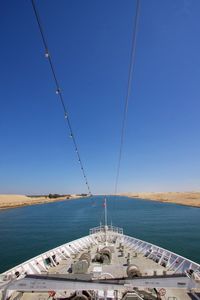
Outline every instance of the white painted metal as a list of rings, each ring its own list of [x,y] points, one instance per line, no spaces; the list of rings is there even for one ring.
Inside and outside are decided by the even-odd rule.
[[[193,289],[198,288],[198,284],[191,280],[187,277],[183,277],[179,277],[155,278],[139,278],[120,280],[116,281],[111,279],[109,280],[95,281],[95,280],[91,282],[74,280],[70,280],[48,279],[24,278],[16,281],[11,284],[8,288],[8,290],[15,290],[25,292],[27,291],[30,292],[34,290],[36,292],[43,292],[51,290],[79,290],[101,290],[99,289],[108,290],[120,290],[124,288],[131,287],[131,289],[136,287],[141,288],[159,288],[182,289]]]
[[[60,262],[63,258],[69,258],[73,255],[93,245],[98,245],[99,241],[105,241],[105,232],[106,230],[107,240],[109,242],[116,240],[124,246],[140,253],[141,253],[159,264],[165,264],[167,270],[173,271],[175,273],[186,273],[190,277],[188,270],[192,269],[197,279],[200,278],[200,265],[190,260],[170,251],[155,245],[123,234],[123,229],[109,225],[105,229],[105,226],[100,226],[90,230],[90,235],[81,238],[52,249],[25,262],[1,274],[0,281],[0,290],[3,285],[14,280],[18,281],[28,274],[40,274],[44,271],[48,271],[51,266],[55,266],[56,262]],[[45,263],[47,258],[49,260],[49,264]],[[147,288],[149,286],[146,281]],[[144,286],[144,281],[141,285]],[[16,274],[20,276],[17,278]],[[53,257],[55,254],[55,260]]]

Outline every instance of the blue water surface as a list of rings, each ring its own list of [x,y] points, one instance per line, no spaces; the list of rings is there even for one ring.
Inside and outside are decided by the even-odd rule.
[[[98,226],[103,220],[103,197],[97,195],[96,197],[71,200],[39,205],[30,206],[0,211],[0,273],[28,259],[52,248],[67,242],[88,234],[90,228]],[[125,234],[145,240],[161,246],[200,263],[200,208],[143,200],[120,197],[108,196],[108,217],[109,223],[123,228]]]

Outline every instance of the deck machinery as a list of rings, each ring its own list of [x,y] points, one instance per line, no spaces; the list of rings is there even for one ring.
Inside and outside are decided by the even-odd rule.
[[[1,274],[0,281],[0,299],[5,300],[24,300],[28,299],[32,300],[61,299],[83,300],[102,299],[122,299],[126,300],[141,299],[158,299],[179,300],[200,299],[200,265],[177,254],[147,242],[123,234],[123,230],[117,227],[104,225],[91,229],[89,235],[57,247],[27,261]]]

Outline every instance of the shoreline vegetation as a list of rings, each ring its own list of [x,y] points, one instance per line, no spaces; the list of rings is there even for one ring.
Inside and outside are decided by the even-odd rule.
[[[89,196],[86,194],[77,194],[69,195],[71,194],[62,195],[58,194],[40,195],[26,195],[6,194],[0,194],[0,210],[14,208],[32,205],[50,203],[65,200],[69,200],[76,199]]]
[[[84,197],[88,197],[88,194],[67,194],[63,195],[59,194],[37,195],[28,195],[6,194],[0,194],[0,210],[32,205],[49,203],[61,201],[65,200],[69,200],[78,199]],[[164,192],[160,193],[156,192],[143,192],[139,193],[123,193],[118,196],[126,196],[130,198],[136,198],[140,200],[145,200],[176,204],[200,208],[200,192]]]
[[[137,198],[142,200],[159,201],[157,202],[171,203],[188,206],[200,208],[200,192],[161,192],[163,193],[152,192],[146,193],[143,192],[139,193],[124,193],[120,195],[122,196],[126,196],[130,198]]]

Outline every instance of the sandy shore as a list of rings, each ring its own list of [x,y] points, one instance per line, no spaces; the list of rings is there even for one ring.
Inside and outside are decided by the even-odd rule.
[[[180,205],[184,205],[196,207],[200,207],[200,192],[172,192],[158,193],[154,192],[156,193],[125,193],[122,195],[127,196],[133,198],[137,198],[155,201],[171,203],[175,203]]]
[[[53,202],[64,200],[68,201],[67,200],[80,198],[80,196],[75,195],[71,195],[69,199],[66,199],[66,196],[61,197],[57,198],[50,199],[49,197],[30,197],[23,195],[6,194],[4,195],[0,194],[0,209],[5,209],[14,208],[18,207],[31,205],[48,203]]]

